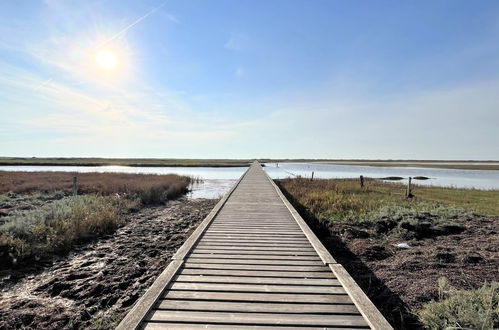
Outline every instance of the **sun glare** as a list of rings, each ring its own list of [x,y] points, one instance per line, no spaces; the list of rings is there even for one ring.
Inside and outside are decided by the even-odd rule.
[[[118,64],[118,60],[116,55],[112,51],[106,50],[101,50],[96,53],[95,58],[97,65],[101,68],[105,70],[112,70],[116,68]]]

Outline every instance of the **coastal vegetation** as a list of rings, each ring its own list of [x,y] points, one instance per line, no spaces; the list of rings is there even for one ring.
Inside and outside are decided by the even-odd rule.
[[[346,268],[386,317],[396,328],[417,329],[424,327],[431,329],[445,329],[456,327],[483,329],[493,329],[499,327],[497,268],[499,209],[499,191],[413,186],[413,198],[405,198],[405,187],[400,184],[367,179],[363,188],[356,179],[321,179],[312,181],[304,178],[276,180],[279,186],[338,261]],[[473,322],[473,315],[484,315]]]
[[[157,205],[179,197],[187,192],[192,179],[184,176],[172,175],[105,173],[77,173],[78,195],[73,195],[73,174],[66,172],[0,172],[0,208],[3,215],[0,219],[0,258],[2,262],[2,268],[15,266],[29,260],[39,260],[55,254],[66,254],[73,246],[111,233],[123,224],[123,215],[147,205]]]
[[[109,195],[116,194],[123,195],[130,199],[138,198],[144,204],[157,204],[169,199],[173,199],[187,192],[188,187],[192,179],[188,177],[171,174],[162,175],[152,174],[103,173],[80,173],[76,174],[68,172],[32,172],[10,171],[0,171],[0,194],[9,192],[18,193],[46,193],[58,191],[67,194],[73,193],[73,177],[77,177],[78,192],[82,194],[94,194]]]
[[[46,157],[42,158],[34,157],[0,157],[0,165],[23,166],[29,165],[38,166],[120,166],[143,167],[231,167],[235,167],[248,166],[252,160],[244,159],[237,160],[227,159],[196,159],[152,158],[82,158]]]
[[[423,324],[432,329],[497,329],[499,326],[499,282],[486,283],[480,288],[473,290],[457,290],[451,287],[445,277],[438,280],[438,293],[439,297],[438,301],[426,304],[418,314]]]
[[[248,159],[197,159],[163,158],[100,158],[46,157],[0,157],[0,166],[25,166],[29,165],[38,166],[120,166],[143,167],[244,167],[249,165],[254,160]],[[436,160],[376,160],[354,159],[274,159],[267,158],[258,160],[262,163],[311,163],[341,165],[371,166],[390,167],[407,167],[430,168],[455,169],[486,170],[499,170],[499,161],[472,161],[464,160],[460,161]]]

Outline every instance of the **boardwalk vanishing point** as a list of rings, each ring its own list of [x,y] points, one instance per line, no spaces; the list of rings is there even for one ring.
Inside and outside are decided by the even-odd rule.
[[[118,330],[133,329],[287,329],[393,329],[341,265],[336,262],[258,163],[254,162],[233,187],[215,207],[174,256],[173,260],[135,305],[118,326]]]

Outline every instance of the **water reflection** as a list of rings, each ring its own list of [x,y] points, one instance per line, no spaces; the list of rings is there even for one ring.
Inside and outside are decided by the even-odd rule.
[[[365,177],[381,178],[385,177],[394,176],[404,177],[406,179],[398,182],[406,182],[408,177],[424,176],[429,178],[428,180],[416,181],[414,183],[424,185],[464,188],[491,189],[499,189],[499,170],[471,170],[431,168],[401,167],[382,167],[350,165],[343,165],[300,163],[279,163],[277,168],[277,163],[267,163],[265,169],[272,178],[281,178],[297,176],[310,177],[314,171],[314,178],[358,178],[361,174]]]
[[[463,188],[492,189],[499,189],[499,170],[475,170],[441,169],[406,167],[382,167],[351,165],[341,165],[306,163],[279,163],[278,168],[276,163],[266,163],[264,169],[273,179],[297,176],[310,177],[313,171],[315,178],[358,178],[361,174],[365,177],[381,178],[392,176],[397,176],[405,178],[420,176],[431,178],[423,181],[415,181],[414,183],[424,185],[445,186]],[[221,167],[217,168],[207,167],[139,167],[117,166],[0,166],[0,170],[11,171],[56,171],[79,172],[108,172],[154,174],[166,174],[170,173],[189,176],[195,178],[202,179],[201,182],[192,185],[188,198],[217,198],[224,195],[244,172],[247,167]]]

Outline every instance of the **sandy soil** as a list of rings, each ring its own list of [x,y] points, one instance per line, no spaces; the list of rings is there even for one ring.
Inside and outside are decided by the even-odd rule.
[[[499,281],[499,218],[468,217],[458,220],[466,226],[463,232],[407,241],[386,235],[385,229],[381,227],[369,228],[354,225],[334,224],[329,228],[330,234],[322,240],[334,256],[350,273],[375,304],[397,329],[417,329],[421,328],[409,310],[416,311],[422,304],[437,298],[437,282],[440,277],[446,277],[453,287],[461,289],[473,289],[481,286],[486,282]],[[407,242],[412,248],[402,249],[394,245]]]
[[[88,245],[79,247],[68,256],[54,262],[2,272],[0,280],[0,329],[100,329],[113,328],[168,264],[171,257],[213,207],[216,201],[198,199],[172,201],[162,207],[147,208],[129,216],[128,223],[114,234]]]

